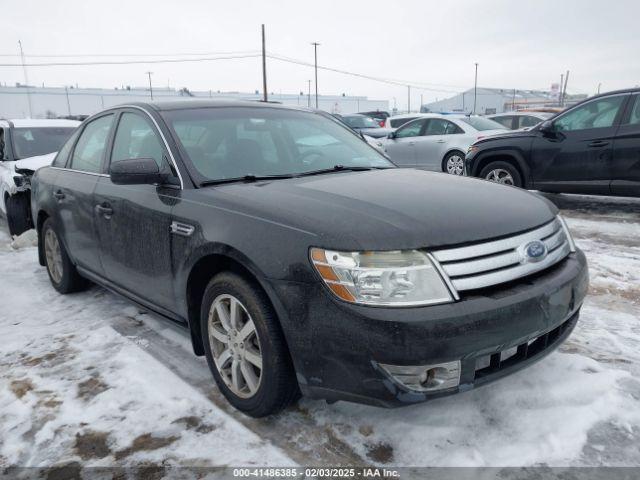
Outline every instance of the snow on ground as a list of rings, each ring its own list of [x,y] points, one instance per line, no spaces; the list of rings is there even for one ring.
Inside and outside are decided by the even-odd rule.
[[[397,410],[387,410],[339,402],[333,405],[305,399],[276,417],[258,420],[245,418],[228,406],[214,385],[204,361],[193,356],[187,334],[174,326],[145,314],[97,286],[81,294],[60,296],[52,289],[29,238],[11,242],[5,233],[0,233],[0,271],[3,279],[0,293],[0,337],[0,465],[47,465],[63,461],[76,461],[99,466],[145,462],[203,466],[214,465],[363,464],[428,466],[640,465],[640,200],[558,195],[547,196],[561,208],[590,262],[591,289],[575,332],[560,349],[528,369],[477,390]]]

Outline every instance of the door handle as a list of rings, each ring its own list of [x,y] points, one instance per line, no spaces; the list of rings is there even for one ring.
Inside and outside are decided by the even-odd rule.
[[[446,141],[441,139],[439,141],[438,139],[436,143],[446,143]]]
[[[108,203],[103,203],[103,204],[99,204],[95,206],[95,209],[98,214],[103,215],[105,219],[110,219],[113,214],[113,210]]]
[[[410,140],[409,145],[415,145],[415,141],[411,141]]]
[[[597,140],[595,141],[593,141],[588,144],[589,147],[594,148],[603,147],[609,145],[609,141]]]
[[[58,190],[54,192],[53,195],[57,200],[61,200],[65,198],[65,194],[61,191],[63,190]]]

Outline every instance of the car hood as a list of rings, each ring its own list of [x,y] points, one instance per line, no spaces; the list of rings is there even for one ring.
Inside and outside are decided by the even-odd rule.
[[[542,197],[514,187],[505,186],[481,180],[413,169],[390,169],[360,172],[343,172],[275,181],[223,185],[196,190],[195,194],[200,202],[207,203],[272,223],[312,234],[317,246],[336,249],[387,250],[457,245],[510,235],[533,228],[552,220],[557,213],[555,206]]]
[[[479,144],[496,140],[501,139],[528,138],[535,136],[534,130],[511,130],[505,131],[497,130],[496,133],[481,139],[476,142],[476,144]]]
[[[16,161],[15,166],[15,170],[27,170],[34,171],[41,167],[51,165],[57,153],[57,152],[47,154],[38,156],[29,157]]]

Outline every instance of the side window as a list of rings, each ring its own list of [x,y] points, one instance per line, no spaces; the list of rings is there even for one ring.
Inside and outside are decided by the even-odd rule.
[[[448,121],[445,123],[447,123],[446,127],[445,134],[449,135],[450,134],[462,134],[465,132],[459,126],[452,122]]]
[[[508,116],[504,116],[494,117],[490,119],[492,120],[504,126],[504,127],[508,129],[512,129],[512,124],[513,116],[509,115]]]
[[[615,95],[617,96],[606,97],[594,100],[575,108],[559,118],[554,122],[555,128],[560,131],[572,131],[596,128],[606,128],[612,126],[623,102],[626,97],[623,95]]]
[[[108,137],[113,119],[114,114],[109,114],[92,121],[88,123],[82,132],[73,152],[70,168],[77,170],[88,172],[97,173],[101,172],[101,165]]]
[[[625,125],[640,125],[640,95],[635,95],[632,99],[632,104],[629,119],[625,123]]]
[[[422,128],[424,124],[425,120],[416,120],[408,124],[397,130],[396,134],[396,138],[401,138],[414,137],[419,135]]]
[[[77,129],[72,135],[63,146],[59,151],[52,163],[53,166],[62,168],[66,166],[69,155],[78,136],[81,129]]]
[[[536,117],[528,115],[524,115],[519,117],[519,124],[518,128],[523,128],[532,127],[536,125],[542,121],[542,120]]]
[[[150,123],[142,115],[126,112],[121,115],[116,132],[111,157],[111,162],[115,162],[123,160],[141,158],[151,158],[157,163],[159,168],[162,169],[163,163],[164,150],[160,139],[158,135],[153,129]]]
[[[404,118],[394,119],[390,120],[390,124],[392,128],[397,128],[415,119],[417,117],[411,117],[409,118]]]
[[[443,135],[447,134],[448,124],[452,123],[446,120],[434,118],[435,119],[430,119],[423,135]]]

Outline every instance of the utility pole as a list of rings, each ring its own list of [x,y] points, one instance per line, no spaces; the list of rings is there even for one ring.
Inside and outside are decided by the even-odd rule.
[[[71,116],[71,111],[69,95],[68,90],[68,88],[65,84],[65,91],[67,104],[68,110],[68,115]]]
[[[311,106],[311,84],[312,80],[309,79],[308,82],[308,108],[312,107]]]
[[[599,83],[597,89],[597,94],[600,94],[601,87],[601,83]]]
[[[411,86],[409,85],[407,86],[408,90],[408,102],[407,113],[410,113],[411,108],[410,103],[411,105]]]
[[[473,114],[477,113],[476,112],[477,96],[477,84],[478,68],[478,64],[476,61],[475,66],[475,73],[474,92],[474,99]]]
[[[421,92],[420,97],[420,111],[422,111],[422,107],[424,103],[423,102],[423,95]]]
[[[317,110],[318,106],[318,75],[317,54],[317,48],[320,44],[317,42],[313,42],[310,44],[314,46],[314,57],[315,63],[314,61],[315,69],[315,107]]]
[[[563,103],[562,95],[564,80],[564,74],[561,74],[561,79],[559,87],[558,98],[558,102],[560,107],[562,107],[562,101]]]
[[[150,93],[151,100],[153,100],[153,93],[151,75],[154,73],[150,71],[147,71],[146,73],[148,76],[149,81]]]
[[[21,40],[18,41],[20,51],[21,61],[23,69],[24,78],[27,95],[29,114],[30,117],[33,117],[32,106],[31,96],[30,91],[26,65],[25,58],[22,45]]]
[[[563,99],[563,106],[566,99],[566,92],[569,75],[569,70],[567,70],[564,80],[564,85],[562,97]]]
[[[516,90],[514,87],[513,91],[512,102],[512,111],[515,111],[515,102]]]
[[[263,80],[263,101],[266,102],[268,101],[267,84],[266,61],[266,54],[265,31],[265,27],[262,23],[262,58]]]

